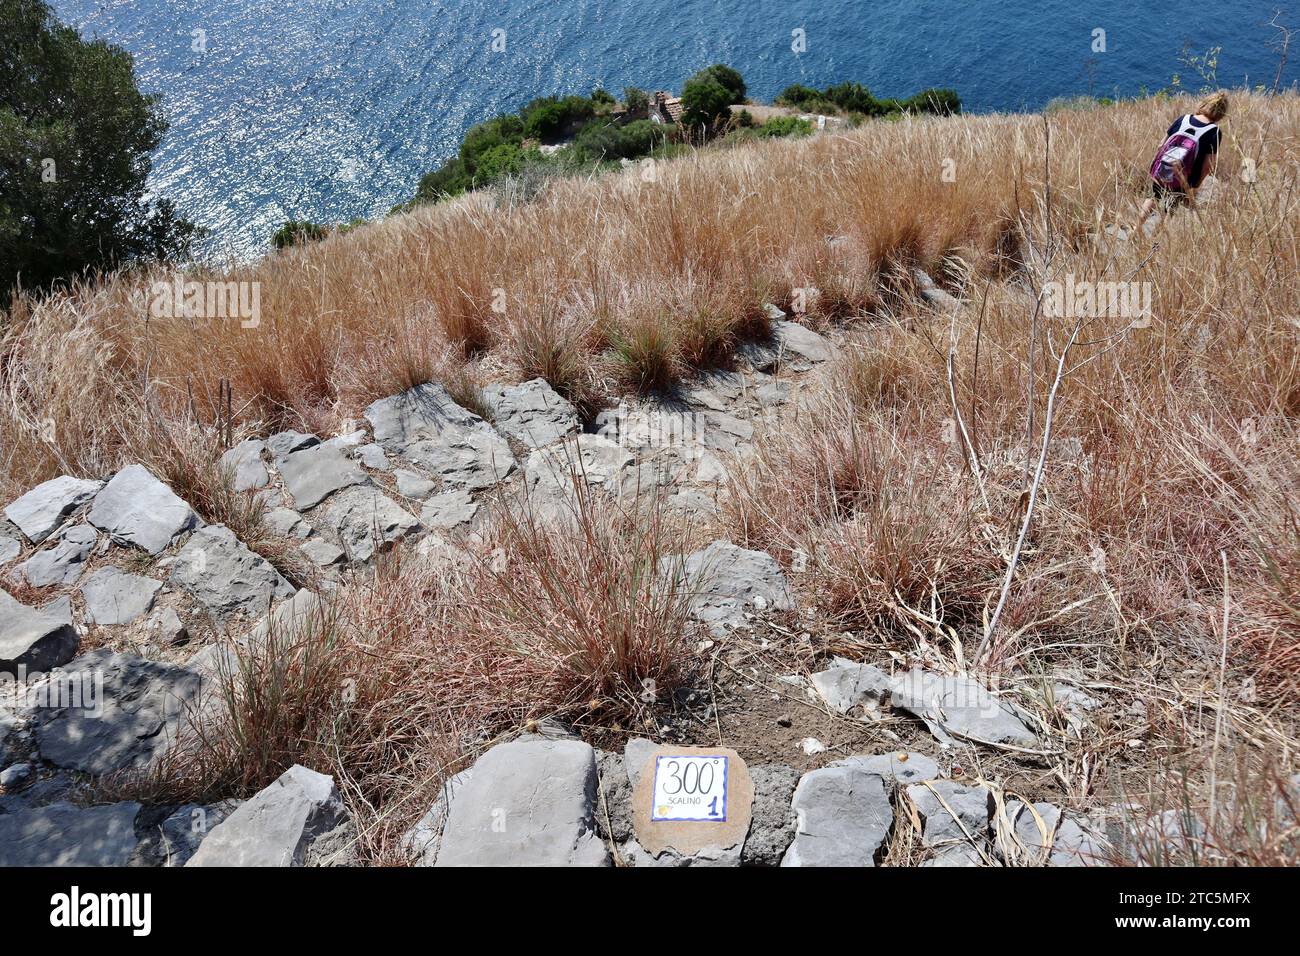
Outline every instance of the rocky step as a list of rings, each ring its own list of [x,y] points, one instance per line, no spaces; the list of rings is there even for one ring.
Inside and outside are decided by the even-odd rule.
[[[775,865],[797,867],[880,865],[895,827],[916,814],[928,866],[1005,865],[1012,854],[1017,865],[1097,865],[1104,861],[1105,843],[1088,820],[1069,815],[1049,803],[1027,805],[1010,800],[1000,816],[990,787],[941,778],[938,765],[925,755],[909,752],[853,756],[801,775],[785,765],[761,765],[750,769],[731,751],[713,748],[732,759],[726,816],[745,822],[744,830],[725,829],[725,822],[690,824],[716,830],[717,840],[688,829],[669,837],[682,845],[643,842],[661,840],[644,799],[658,761],[692,749],[658,745],[646,740],[630,740],[621,754],[604,753],[576,738],[529,735],[490,748],[468,769],[450,779],[424,817],[407,833],[404,843],[413,865],[668,866]]]

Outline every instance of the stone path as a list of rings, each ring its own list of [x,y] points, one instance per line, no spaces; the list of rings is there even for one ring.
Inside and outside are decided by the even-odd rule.
[[[0,673],[18,677],[0,686],[0,864],[305,865],[349,860],[348,816],[331,778],[297,766],[247,802],[165,808],[126,803],[88,809],[66,799],[89,777],[152,765],[201,703],[221,635],[241,636],[314,605],[315,595],[296,589],[227,527],[204,524],[193,508],[143,465],[134,464],[100,481],[65,476],[43,483],[4,508],[0,533]],[[573,505],[574,479],[618,499],[655,492],[682,514],[714,513],[729,469],[752,452],[755,435],[793,407],[835,349],[827,339],[779,315],[771,342],[744,347],[739,370],[702,376],[664,404],[624,400],[583,433],[575,408],[540,379],[484,390],[487,422],[432,383],[370,404],[363,425],[331,439],[292,431],[242,441],[222,456],[237,489],[262,496],[269,525],[319,571],[320,586],[369,563],[386,547],[427,546],[447,533],[472,529],[483,519],[483,497],[500,489],[526,489],[535,511],[561,520]],[[991,863],[1004,858],[1007,833],[1054,865],[1072,862],[1095,843],[1091,824],[1047,805],[1012,804],[999,830],[989,790],[939,779],[937,764],[921,753],[860,755],[802,775],[780,763],[753,767],[752,824],[742,841],[704,851],[648,853],[633,835],[631,798],[650,741],[631,741],[622,753],[602,753],[575,737],[528,737],[495,746],[449,783],[405,841],[414,864],[448,866],[482,863],[561,865],[876,865],[907,804],[918,812],[932,865]],[[1028,718],[971,681],[918,671],[893,675],[841,658],[811,679],[816,692],[834,712],[866,720],[890,705],[925,722],[939,743],[1036,744]],[[691,613],[716,634],[794,606],[795,596],[773,557],[720,540],[673,563],[696,592]],[[133,651],[78,650],[88,637]]]

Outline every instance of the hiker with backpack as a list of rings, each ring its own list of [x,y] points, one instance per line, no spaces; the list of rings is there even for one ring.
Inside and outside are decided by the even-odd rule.
[[[1178,117],[1167,131],[1167,137],[1157,154],[1150,170],[1152,182],[1152,196],[1145,201],[1136,226],[1140,230],[1157,207],[1166,215],[1182,204],[1196,209],[1196,192],[1207,177],[1213,175],[1217,167],[1217,155],[1221,138],[1218,123],[1228,114],[1229,102],[1227,94],[1220,90],[1201,101],[1194,113]]]

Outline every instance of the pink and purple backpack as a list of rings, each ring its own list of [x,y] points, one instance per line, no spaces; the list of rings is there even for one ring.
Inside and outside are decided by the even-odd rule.
[[[1199,128],[1192,125],[1190,114],[1181,118],[1179,128],[1169,136],[1159,150],[1151,167],[1150,174],[1153,180],[1168,189],[1181,191],[1184,187],[1184,180],[1190,183],[1195,166],[1202,136],[1210,130],[1216,128],[1213,123]]]

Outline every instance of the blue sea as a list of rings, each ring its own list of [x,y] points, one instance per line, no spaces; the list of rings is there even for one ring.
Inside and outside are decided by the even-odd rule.
[[[172,126],[155,158],[152,188],[175,199],[185,215],[212,231],[210,252],[246,257],[264,250],[275,227],[290,218],[332,222],[378,216],[410,196],[421,174],[451,157],[468,126],[545,94],[589,93],[597,85],[618,93],[626,86],[678,90],[690,72],[717,61],[741,70],[755,99],[768,101],[793,82],[821,86],[845,80],[861,81],[879,96],[906,96],[928,86],[953,86],[969,111],[1034,110],[1058,96],[1134,94],[1166,87],[1177,72],[1195,89],[1204,82],[1179,63],[1181,52],[1219,48],[1218,85],[1272,84],[1278,63],[1268,22],[1281,0],[1223,0],[1213,3],[1142,2],[1138,0],[844,0],[716,2],[712,0],[515,0],[511,2],[392,0],[52,0],[59,17],[83,32],[123,46],[134,55],[141,88],[159,94]],[[1295,49],[1283,83],[1296,83],[1300,51]],[[804,49],[796,53],[796,30],[803,30]]]

